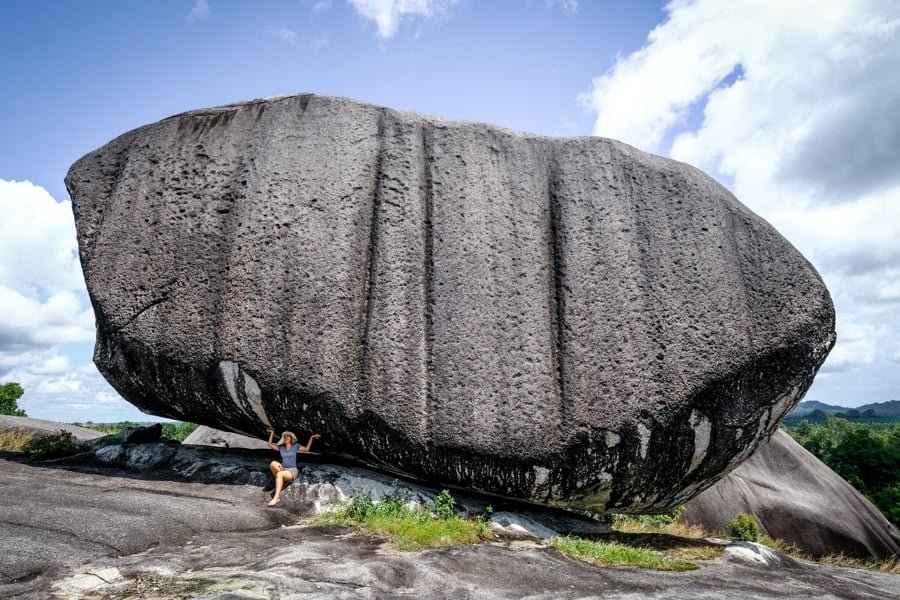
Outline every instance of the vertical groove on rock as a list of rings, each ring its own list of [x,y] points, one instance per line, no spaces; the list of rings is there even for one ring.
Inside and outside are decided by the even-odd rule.
[[[753,314],[747,286],[748,277],[745,272],[746,266],[737,239],[737,215],[732,211],[720,200],[719,204],[721,211],[729,222],[729,227],[724,229],[726,233],[725,237],[728,241],[732,255],[733,264],[738,265],[738,272],[741,280],[740,293],[744,309],[742,316],[744,317],[741,329],[747,337],[747,346],[753,350],[753,355],[758,356],[753,337],[751,321],[747,316]]]
[[[213,331],[212,350],[216,361],[235,357],[225,356],[222,350],[223,346],[223,340],[227,335],[223,330],[223,325],[225,318],[225,292],[232,283],[231,271],[233,258],[238,237],[239,211],[246,203],[236,202],[234,208],[221,216],[221,230],[222,250],[217,261],[218,275],[213,282],[212,303],[212,327]],[[232,180],[230,193],[235,195],[234,189],[238,188],[237,177],[246,176],[244,171],[250,167],[241,160],[236,171],[238,175]]]
[[[432,436],[434,412],[433,401],[433,346],[434,342],[432,309],[434,304],[433,291],[433,275],[434,269],[433,246],[433,182],[432,163],[434,159],[433,154],[433,128],[427,124],[422,124],[422,152],[423,162],[422,167],[425,187],[423,200],[424,206],[424,268],[425,322],[424,333],[425,373],[426,439],[430,442],[434,441]]]
[[[377,273],[377,259],[380,228],[379,222],[381,210],[383,178],[383,167],[385,150],[386,122],[386,109],[381,109],[378,116],[377,135],[378,150],[376,157],[373,198],[369,232],[369,241],[367,249],[367,276],[365,286],[365,312],[362,339],[362,347],[358,399],[361,406],[368,406],[371,392],[369,381],[370,350],[370,336],[372,324],[373,298]]]
[[[552,285],[551,296],[551,330],[554,334],[555,339],[551,349],[554,354],[556,377],[556,386],[559,392],[560,410],[560,428],[570,422],[572,406],[566,389],[564,352],[565,344],[565,321],[564,268],[562,263],[561,234],[561,209],[557,193],[558,182],[557,177],[558,166],[555,147],[551,144],[547,178],[547,203],[549,214],[549,237],[550,269]]]
[[[118,194],[119,187],[125,179],[124,173],[129,163],[131,155],[130,148],[127,148],[117,153],[115,161],[115,180],[107,196],[105,204],[90,242],[90,251],[86,254],[90,257],[93,257],[103,229],[107,217]],[[125,155],[124,162],[121,156]]]

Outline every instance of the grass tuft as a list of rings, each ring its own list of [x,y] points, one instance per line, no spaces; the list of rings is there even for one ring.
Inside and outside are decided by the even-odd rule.
[[[9,430],[0,431],[0,450],[12,452],[24,452],[26,448],[33,438],[33,434],[23,429],[11,429]]]
[[[656,570],[673,571],[688,571],[698,569],[697,565],[686,561],[671,558],[658,551],[646,548],[627,545],[617,542],[589,540],[573,536],[551,538],[549,542],[552,547],[570,556],[602,566],[647,568]]]
[[[404,551],[414,551],[422,548],[476,543],[486,538],[489,531],[488,523],[483,518],[465,519],[453,511],[453,499],[445,489],[438,497],[433,512],[422,509],[400,496],[388,496],[377,502],[372,502],[370,494],[362,494],[355,497],[347,505],[319,517],[318,521],[356,526],[380,535],[387,535],[395,548]]]
[[[817,557],[809,555],[793,544],[764,535],[760,537],[759,543],[793,558],[837,567],[853,568],[895,574],[900,574],[900,557],[894,556],[883,559],[850,557],[842,553],[838,554]]]

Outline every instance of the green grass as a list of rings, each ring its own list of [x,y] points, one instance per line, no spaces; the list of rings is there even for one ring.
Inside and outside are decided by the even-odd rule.
[[[412,551],[424,548],[478,543],[488,535],[489,527],[483,519],[467,519],[452,511],[452,498],[446,490],[439,495],[432,512],[410,505],[401,496],[390,496],[374,503],[368,495],[360,495],[338,510],[322,515],[318,521],[356,526],[374,533],[388,536],[393,546],[401,551]]]
[[[602,566],[625,567],[635,567],[669,571],[688,571],[698,569],[697,565],[686,561],[670,558],[660,552],[647,548],[631,546],[616,542],[590,540],[572,536],[552,537],[549,542],[552,547],[573,557]]]

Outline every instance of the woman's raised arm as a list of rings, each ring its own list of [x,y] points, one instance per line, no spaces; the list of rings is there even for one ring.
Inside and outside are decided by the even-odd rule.
[[[311,448],[314,441],[315,440],[321,437],[318,433],[311,435],[306,446],[300,446],[300,452],[309,452]]]
[[[277,445],[273,443],[274,430],[272,429],[268,429],[269,437],[267,443],[270,448],[275,451],[279,451],[279,449]]]

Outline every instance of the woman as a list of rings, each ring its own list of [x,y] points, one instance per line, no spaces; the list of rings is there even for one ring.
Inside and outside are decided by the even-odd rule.
[[[283,432],[277,443],[273,443],[274,430],[268,429],[269,436],[268,446],[274,450],[280,452],[282,462],[274,461],[270,462],[270,469],[275,479],[275,488],[274,497],[266,504],[271,507],[279,503],[281,492],[286,482],[294,481],[298,476],[296,457],[298,452],[309,452],[314,440],[322,437],[318,434],[311,435],[306,446],[300,446],[294,433],[289,431]]]

